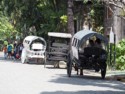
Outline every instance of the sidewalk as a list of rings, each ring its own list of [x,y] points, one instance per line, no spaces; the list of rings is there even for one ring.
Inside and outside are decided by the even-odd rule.
[[[121,71],[115,70],[117,71],[108,71],[107,70],[106,79],[111,80],[115,80],[125,82],[125,71]]]

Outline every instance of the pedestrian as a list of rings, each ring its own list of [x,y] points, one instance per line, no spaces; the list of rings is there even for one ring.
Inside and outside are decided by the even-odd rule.
[[[19,47],[19,56],[21,56],[23,48],[23,44],[20,44]]]
[[[16,59],[16,55],[18,51],[18,48],[17,41],[15,41],[14,46],[14,59]]]
[[[11,58],[12,46],[10,43],[7,47],[8,55],[9,60]]]
[[[3,50],[4,55],[4,59],[8,58],[7,57],[7,47],[8,46],[4,45]]]
[[[11,54],[11,58],[15,60],[14,53],[14,49],[12,49]]]

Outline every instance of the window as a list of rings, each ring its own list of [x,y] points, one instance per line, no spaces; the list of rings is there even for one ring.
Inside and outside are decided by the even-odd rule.
[[[75,37],[73,40],[72,46],[74,46],[75,42]]]
[[[73,46],[77,47],[78,45],[79,40],[75,38],[73,40],[72,46]]]
[[[75,38],[74,46],[76,47],[77,45],[77,39]]]

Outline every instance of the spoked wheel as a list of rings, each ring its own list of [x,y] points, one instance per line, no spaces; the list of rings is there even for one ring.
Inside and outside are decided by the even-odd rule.
[[[105,79],[106,71],[107,65],[108,64],[104,63],[101,69],[101,75],[102,79]]]
[[[68,77],[71,77],[72,65],[71,59],[69,54],[68,56],[68,60],[67,65],[67,73]]]

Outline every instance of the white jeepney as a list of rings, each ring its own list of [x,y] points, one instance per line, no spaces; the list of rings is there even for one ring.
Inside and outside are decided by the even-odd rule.
[[[43,64],[43,60],[45,62],[46,57],[45,56],[46,46],[46,42],[42,37],[34,36],[27,36],[23,41],[23,45],[24,47],[22,51],[21,60],[22,63],[26,63],[29,62],[30,59],[39,59],[41,64],[42,62]]]

